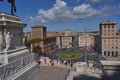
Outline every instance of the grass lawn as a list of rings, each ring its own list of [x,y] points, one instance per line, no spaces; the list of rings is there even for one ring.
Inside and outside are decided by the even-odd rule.
[[[80,58],[80,57],[82,53],[81,51],[71,50],[69,51],[67,51],[61,54],[60,55],[61,58],[66,59],[73,59]]]

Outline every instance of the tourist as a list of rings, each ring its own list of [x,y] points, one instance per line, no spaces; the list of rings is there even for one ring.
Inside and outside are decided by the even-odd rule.
[[[53,67],[54,63],[53,58],[51,61],[51,64]]]
[[[46,65],[46,58],[44,58],[44,62]]]
[[[39,57],[37,61],[39,66],[41,63],[41,58]]]
[[[66,67],[68,64],[68,59],[66,59]]]
[[[64,60],[64,64],[66,67],[66,60]]]
[[[62,66],[63,64],[63,60],[61,60]]]
[[[71,61],[71,67],[73,67],[73,63],[75,62]]]

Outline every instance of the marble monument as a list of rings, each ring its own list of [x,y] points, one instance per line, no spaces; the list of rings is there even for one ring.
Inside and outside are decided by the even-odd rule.
[[[9,55],[14,53],[16,55],[21,54],[18,52],[25,50],[26,48],[23,43],[23,28],[27,25],[21,22],[19,17],[9,14],[5,13],[0,13],[0,62],[1,64],[8,63],[8,61],[7,61],[8,59],[4,59],[8,57],[9,58]]]

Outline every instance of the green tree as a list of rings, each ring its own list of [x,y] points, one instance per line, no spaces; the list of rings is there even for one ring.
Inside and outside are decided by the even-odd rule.
[[[27,41],[27,47],[30,48],[32,44],[38,43],[42,41],[44,41],[40,38],[34,38]],[[35,45],[33,48],[34,50]]]
[[[31,45],[37,43],[39,44],[37,46],[33,46],[32,52],[34,52],[37,60],[39,58],[41,53],[42,53],[41,48],[39,45],[40,42],[43,41],[41,38],[33,38],[35,39],[31,39],[27,41],[28,48],[30,49]]]

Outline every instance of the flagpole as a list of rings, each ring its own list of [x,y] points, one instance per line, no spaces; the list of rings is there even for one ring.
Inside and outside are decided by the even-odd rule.
[[[85,29],[85,37],[84,41],[85,39],[84,46],[84,50],[85,60],[87,67],[89,67],[87,55],[87,46],[86,33],[86,26]]]

